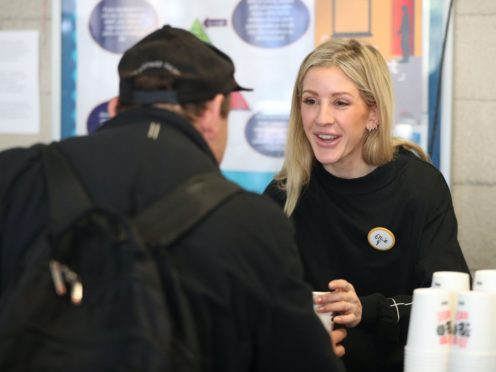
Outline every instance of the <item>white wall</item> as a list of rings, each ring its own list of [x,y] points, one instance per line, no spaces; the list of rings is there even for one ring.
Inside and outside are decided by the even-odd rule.
[[[496,0],[455,0],[454,47],[454,79],[452,173],[452,186],[454,202],[459,222],[459,239],[472,270],[483,268],[496,268]]]

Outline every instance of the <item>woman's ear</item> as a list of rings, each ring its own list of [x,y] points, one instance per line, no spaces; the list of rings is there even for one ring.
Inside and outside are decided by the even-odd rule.
[[[117,115],[117,111],[118,101],[119,101],[118,97],[114,97],[108,102],[107,107],[107,111],[109,115],[110,118],[112,118],[116,116]]]
[[[370,132],[377,129],[379,125],[379,116],[378,109],[376,105],[375,105],[369,109],[369,113],[368,120],[366,125],[366,129]]]

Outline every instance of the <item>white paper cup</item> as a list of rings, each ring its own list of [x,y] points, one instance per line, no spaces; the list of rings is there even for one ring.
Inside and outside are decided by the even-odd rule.
[[[450,292],[450,297],[452,316],[452,325],[455,321],[454,317],[456,313],[458,300],[458,293],[462,291],[470,290],[470,275],[464,272],[448,271],[438,271],[433,273],[432,282],[432,288],[439,288]]]
[[[322,313],[317,311],[316,309],[318,305],[314,305],[314,310],[317,315],[321,321],[324,327],[327,331],[328,332],[332,331],[333,327],[333,313],[331,312],[326,312]],[[314,302],[316,298],[316,297],[324,294],[329,292],[320,292],[315,291],[313,292],[312,293]]]
[[[455,350],[450,353],[449,362],[449,372],[465,372],[469,371],[484,372],[494,372],[496,364],[496,353],[485,353],[469,352],[461,350]]]
[[[438,271],[433,273],[432,283],[431,287],[436,288],[447,290],[453,292],[465,291],[470,289],[470,278],[469,274],[464,272],[448,271]]]
[[[479,270],[475,271],[474,275],[473,290],[476,291],[488,292],[492,293],[496,293],[496,269],[488,269],[484,270]]]
[[[442,351],[433,352],[433,351],[410,349],[407,345],[405,348],[404,372],[427,372],[431,371],[440,372],[447,372],[448,368],[449,353],[449,349]]]
[[[451,332],[452,308],[450,292],[436,288],[419,288],[414,290],[413,299],[407,338],[407,346],[411,350],[434,352],[446,352],[449,348],[451,340]]]
[[[495,305],[496,295],[490,293],[474,291],[465,291],[458,294],[458,303],[453,335],[452,346],[453,352],[462,351],[480,353],[496,353],[496,318]]]

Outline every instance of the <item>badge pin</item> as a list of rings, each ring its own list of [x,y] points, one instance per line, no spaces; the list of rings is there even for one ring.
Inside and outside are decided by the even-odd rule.
[[[371,246],[376,250],[385,251],[389,250],[393,248],[395,244],[395,236],[391,231],[386,228],[382,227],[375,227],[369,231],[368,236],[368,241]]]

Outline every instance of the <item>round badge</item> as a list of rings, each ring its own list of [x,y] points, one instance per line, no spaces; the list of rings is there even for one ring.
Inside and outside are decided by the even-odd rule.
[[[375,249],[382,251],[386,251],[392,249],[395,244],[395,236],[391,231],[386,228],[382,227],[375,227],[369,231],[368,236],[368,241],[371,246]]]

